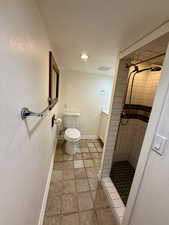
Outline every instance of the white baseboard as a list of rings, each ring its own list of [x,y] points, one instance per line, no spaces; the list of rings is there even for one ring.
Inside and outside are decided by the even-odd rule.
[[[81,139],[88,139],[91,140],[98,139],[100,138],[96,135],[81,135]],[[58,140],[64,140],[64,138],[65,137],[62,136],[58,137]]]
[[[96,139],[100,138],[96,135],[83,135],[82,134],[81,139],[89,139],[94,140],[92,139]]]
[[[54,150],[56,146],[57,142],[56,142],[54,146],[52,157],[50,164],[50,166],[49,170],[46,184],[45,189],[45,190],[42,203],[41,211],[40,213],[38,225],[43,225],[43,223],[45,212],[47,202],[48,194],[49,191],[51,178],[53,169],[54,160],[55,152]]]

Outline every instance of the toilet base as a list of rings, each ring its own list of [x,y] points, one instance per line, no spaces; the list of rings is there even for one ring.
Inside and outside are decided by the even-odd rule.
[[[80,142],[78,141],[79,142],[74,142],[66,141],[65,146],[65,152],[68,154],[73,155],[77,153],[80,153]]]

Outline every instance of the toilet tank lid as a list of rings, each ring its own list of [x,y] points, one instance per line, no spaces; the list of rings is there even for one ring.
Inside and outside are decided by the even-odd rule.
[[[68,116],[80,116],[80,113],[70,112],[64,112],[63,115]]]

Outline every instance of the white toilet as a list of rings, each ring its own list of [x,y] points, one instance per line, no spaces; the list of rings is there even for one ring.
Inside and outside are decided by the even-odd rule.
[[[65,147],[65,149],[66,153],[72,155],[80,151],[79,143],[81,136],[80,132],[78,128],[79,128],[79,119],[80,113],[75,113],[65,112],[63,115],[63,124],[64,128],[66,128],[64,135],[64,138],[66,142]]]

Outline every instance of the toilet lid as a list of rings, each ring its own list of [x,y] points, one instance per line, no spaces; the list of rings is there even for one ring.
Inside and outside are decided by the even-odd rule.
[[[70,128],[66,129],[65,133],[65,137],[68,139],[74,141],[72,140],[76,140],[80,138],[80,131],[78,129],[74,128]]]

